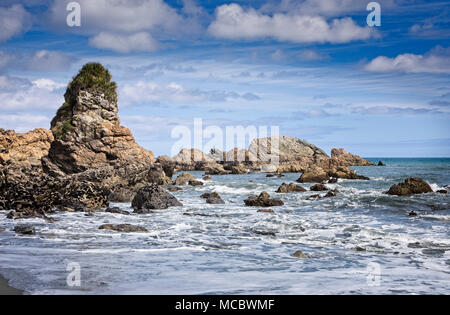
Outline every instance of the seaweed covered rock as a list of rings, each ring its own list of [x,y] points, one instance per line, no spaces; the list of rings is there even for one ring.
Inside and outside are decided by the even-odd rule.
[[[420,178],[408,178],[402,183],[397,184],[392,186],[387,193],[387,194],[401,196],[417,194],[429,193],[433,192],[433,191],[429,184]]]
[[[155,160],[152,152],[140,147],[135,141],[129,129],[121,126],[118,111],[116,87],[108,70],[98,63],[90,63],[85,65],[68,86],[65,95],[65,102],[58,111],[51,123],[51,130],[55,139],[51,144],[46,165],[49,170],[55,172],[60,171],[66,174],[75,174],[91,169],[95,169],[111,165],[115,169],[122,169],[145,168],[153,164]]]
[[[132,206],[135,213],[148,213],[152,210],[157,209],[166,209],[170,207],[182,206],[182,203],[178,201],[176,197],[175,197],[163,188],[157,185],[150,185],[141,188],[137,193],[132,202]]]

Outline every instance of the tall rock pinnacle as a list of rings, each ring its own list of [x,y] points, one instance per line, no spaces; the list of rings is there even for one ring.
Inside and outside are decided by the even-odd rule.
[[[65,102],[59,109],[51,124],[51,130],[55,139],[50,148],[48,157],[53,164],[66,174],[80,173],[86,170],[106,166],[120,167],[131,164],[149,165],[155,161],[153,153],[139,146],[135,141],[129,129],[121,126],[118,111],[116,84],[111,81],[111,74],[100,63],[87,63],[69,84],[65,96]]]

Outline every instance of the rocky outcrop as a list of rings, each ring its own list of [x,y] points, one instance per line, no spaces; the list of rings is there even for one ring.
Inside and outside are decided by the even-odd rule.
[[[288,184],[284,183],[278,188],[279,189],[275,192],[279,193],[283,193],[300,192],[304,192],[307,190],[302,187],[293,183]]]
[[[52,134],[49,130],[43,129],[35,129],[24,134],[9,130],[0,129],[0,165],[14,164],[18,164],[23,167],[41,166],[41,159],[48,154],[51,144],[54,139]]]
[[[416,194],[431,193],[433,191],[429,184],[420,178],[408,178],[402,183],[397,184],[392,186],[387,193],[387,194],[391,195],[404,196]]]
[[[159,156],[156,161],[156,162],[160,164],[166,176],[170,179],[173,177],[175,171],[176,163],[173,159],[168,156],[162,155],[164,156]]]
[[[140,226],[136,226],[129,224],[122,224],[116,225],[110,224],[106,224],[99,227],[100,230],[108,230],[125,233],[142,232],[147,232],[149,231],[145,228]]]
[[[265,207],[282,206],[284,205],[283,201],[282,201],[278,199],[271,199],[269,194],[267,192],[263,192],[258,196],[249,196],[244,202],[246,206],[259,207]]]
[[[329,179],[330,177],[327,172],[323,169],[319,167],[315,166],[310,168],[305,171],[297,181],[297,182],[302,183],[316,183],[316,182],[320,183]]]
[[[69,85],[65,94],[65,102],[58,111],[51,123],[51,128],[54,138],[47,156],[42,159],[44,170],[52,176],[72,175],[85,173],[80,178],[100,183],[109,187],[113,190],[122,187],[135,190],[141,186],[155,183],[161,185],[169,183],[171,179],[167,177],[163,166],[155,164],[153,153],[143,148],[136,143],[129,129],[121,126],[118,111],[116,84],[111,81],[111,76],[105,68],[99,64],[92,63],[85,65]]]
[[[346,151],[342,148],[338,149],[334,148],[336,149],[332,149],[331,153],[331,157],[341,162],[342,165],[349,166],[372,166],[375,165],[371,162],[364,159],[357,155],[352,154]]]
[[[138,191],[132,202],[132,206],[135,213],[148,213],[152,210],[161,209],[166,209],[170,207],[182,206],[182,204],[172,195],[167,191],[161,187],[157,185],[150,185],[142,188]]]

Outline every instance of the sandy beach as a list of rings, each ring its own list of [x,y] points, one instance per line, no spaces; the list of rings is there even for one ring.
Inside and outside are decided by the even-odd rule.
[[[23,291],[16,289],[10,286],[9,285],[7,280],[1,276],[0,277],[0,295],[22,295],[23,293]]]

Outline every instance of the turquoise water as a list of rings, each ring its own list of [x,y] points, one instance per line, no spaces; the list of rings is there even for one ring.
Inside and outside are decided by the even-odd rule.
[[[29,221],[11,221],[6,218],[6,211],[0,213],[0,227],[7,230],[0,233],[0,273],[11,279],[13,284],[31,294],[42,293],[77,294],[81,293],[220,294],[367,294],[390,293],[416,294],[433,293],[449,294],[450,287],[450,196],[434,192],[430,194],[402,197],[384,195],[391,185],[412,176],[424,178],[436,192],[450,183],[450,159],[400,159],[374,158],[373,162],[383,161],[387,167],[354,167],[359,174],[371,177],[371,181],[343,180],[327,186],[340,192],[337,197],[315,200],[306,199],[317,192],[309,192],[278,195],[274,192],[284,182],[294,182],[301,174],[288,174],[283,178],[266,178],[264,174],[215,176],[202,187],[186,187],[174,194],[185,206],[142,215],[127,216],[100,212],[89,218],[82,213],[59,213],[54,216],[57,221],[51,224],[38,219]],[[273,197],[283,199],[284,207],[274,207],[275,214],[257,213],[258,208],[245,207],[242,201],[252,194],[258,194],[265,190]],[[145,226],[151,232],[125,234],[97,230],[104,223],[127,223]],[[81,265],[81,288],[73,288],[66,286],[67,266],[71,261]],[[30,223],[36,226],[37,235],[29,237],[17,236],[11,231],[16,223]],[[199,196],[203,193],[217,191],[227,203],[224,205],[209,205]],[[311,256],[307,259],[298,259],[291,255],[298,249]],[[130,204],[113,204],[131,212]],[[193,172],[194,176],[201,178],[203,172]],[[414,210],[419,216],[408,216]],[[306,189],[312,185],[302,184]]]

